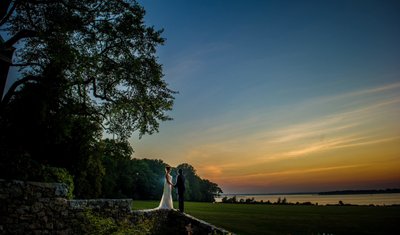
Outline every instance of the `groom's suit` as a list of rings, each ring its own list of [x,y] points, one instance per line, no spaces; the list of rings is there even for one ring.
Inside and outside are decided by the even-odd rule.
[[[181,212],[184,212],[184,202],[185,184],[185,179],[181,171],[180,171],[178,175],[177,180],[175,187],[176,187],[178,191],[178,195],[179,209]]]

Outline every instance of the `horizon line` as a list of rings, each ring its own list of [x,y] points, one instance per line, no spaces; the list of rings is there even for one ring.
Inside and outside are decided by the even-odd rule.
[[[350,189],[338,190],[322,191],[318,191],[300,192],[285,192],[287,193],[282,192],[264,193],[223,193],[219,195],[285,195],[304,194],[315,194],[333,192],[337,192],[356,191],[354,192],[360,191],[358,192],[367,191],[376,191],[395,190],[400,190],[400,187],[396,188],[392,188],[378,189]]]

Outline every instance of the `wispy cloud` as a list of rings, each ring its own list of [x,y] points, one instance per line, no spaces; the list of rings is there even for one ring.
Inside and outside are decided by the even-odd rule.
[[[326,172],[326,176],[335,174],[334,172],[366,167],[371,162],[366,162],[367,157],[370,161],[374,157],[368,152],[372,149],[381,149],[379,158],[387,162],[389,158],[394,158],[393,153],[387,152],[385,148],[392,149],[400,142],[400,127],[397,123],[400,117],[400,82],[387,85],[360,90],[334,96],[317,98],[309,101],[268,110],[262,109],[247,113],[237,113],[233,111],[220,118],[212,117],[199,123],[191,123],[191,131],[183,134],[179,139],[187,145],[174,152],[168,154],[179,163],[184,161],[194,165],[200,175],[218,183],[222,182],[229,185],[242,184],[247,180],[257,181],[259,185],[269,183],[264,181],[270,177],[276,180],[296,181],[296,176],[307,173]],[[175,145],[180,146],[180,142]]]
[[[242,175],[240,177],[241,179],[250,178],[261,177],[276,176],[291,175],[302,174],[320,172],[333,171],[343,169],[356,168],[368,166],[370,164],[353,164],[349,165],[345,165],[326,167],[321,167],[302,169],[291,170],[287,170],[272,172],[268,172],[252,174]]]
[[[262,111],[258,110],[238,119],[231,118],[235,113],[226,116],[220,121],[214,117],[208,121],[209,125],[193,136],[196,137],[203,135],[212,140],[216,139],[220,136],[221,143],[228,143],[234,141],[242,141],[244,138],[252,141],[259,140],[264,144],[276,144],[290,142],[310,137],[317,138],[322,138],[338,132],[348,131],[361,126],[373,120],[376,120],[376,116],[386,112],[385,107],[400,104],[400,82],[388,85],[351,92],[334,96],[315,98],[311,100],[290,106],[286,106],[278,109]],[[333,107],[338,106],[334,112],[322,114],[317,113],[312,119],[304,122],[293,120],[292,116],[299,115],[296,112],[308,113],[328,107]],[[364,102],[347,106],[344,108],[339,106],[356,100]],[[365,101],[364,97],[370,97],[371,93],[377,95],[377,99],[370,101]],[[381,95],[390,90],[391,95],[381,97]],[[293,107],[305,107],[300,110]]]
[[[327,115],[308,122],[297,124],[292,126],[286,127],[271,132],[267,135],[270,139],[270,143],[282,143],[301,139],[312,136],[325,135],[347,130],[359,126],[376,118],[376,114],[382,114],[379,109],[383,108],[386,106],[400,103],[400,96],[395,97],[384,100],[380,100],[374,103],[370,103],[351,111],[345,111]]]
[[[321,138],[327,134],[334,133],[352,128],[361,124],[359,123],[344,124],[336,126],[340,121],[336,118],[330,118],[332,119],[318,121],[310,123],[304,124],[299,125],[284,129],[271,133],[272,137],[270,137],[269,144],[275,144],[284,143],[306,138],[311,137],[319,136]]]
[[[275,164],[296,158],[304,158],[306,162],[307,157],[312,156],[338,149],[363,147],[398,141],[400,137],[397,132],[388,132],[395,123],[383,122],[386,117],[396,115],[396,108],[400,102],[400,83],[388,85],[351,92],[344,95],[340,94],[325,100],[325,103],[316,103],[312,101],[310,105],[304,105],[306,112],[319,109],[327,105],[331,105],[332,100],[340,104],[347,102],[350,97],[362,100],[366,96],[377,95],[377,98],[363,103],[344,108],[338,108],[333,112],[322,115],[317,115],[310,120],[295,123],[291,121],[291,125],[285,125],[285,120],[274,119],[279,121],[277,126],[270,122],[270,113],[266,116],[260,115],[252,115],[244,119],[225,122],[221,125],[214,125],[210,128],[199,131],[193,136],[205,141],[194,147],[186,157],[192,162],[197,162],[201,167],[200,171],[216,179],[225,175],[233,176],[234,172],[247,170],[237,170],[243,168],[256,170],[268,163],[271,169]],[[292,109],[287,109],[279,113],[285,112],[283,116],[290,120]],[[214,168],[205,167],[209,162],[213,162]],[[390,95],[386,95],[389,90]],[[376,122],[381,123],[376,126]]]
[[[335,149],[344,148],[348,148],[376,144],[393,141],[394,140],[400,139],[400,137],[393,137],[381,139],[365,141],[366,137],[342,137],[340,138],[336,138],[320,143],[313,143],[304,147],[300,147],[299,149],[294,150],[278,155],[277,154],[277,158],[282,159],[286,157],[290,158],[293,157],[297,157],[323,151],[327,151]]]
[[[389,93],[400,89],[400,82],[396,82],[396,83],[387,84],[379,86],[367,88],[362,89],[348,92],[331,96],[329,96],[319,97],[318,99],[314,99],[310,102],[312,103],[321,104],[325,104],[336,101],[345,100],[349,101],[352,100],[362,100],[366,97],[372,97],[381,94]]]
[[[343,98],[342,97],[365,95],[370,95],[370,94],[383,92],[400,88],[400,82],[396,83],[388,84],[385,85],[372,88],[365,89],[357,91],[346,93],[337,97]]]

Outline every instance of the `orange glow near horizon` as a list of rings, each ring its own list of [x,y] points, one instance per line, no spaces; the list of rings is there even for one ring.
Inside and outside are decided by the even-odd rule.
[[[330,97],[322,97],[288,107],[284,107],[257,113],[250,114],[244,119],[236,120],[229,117],[219,120],[215,120],[207,126],[177,131],[176,139],[163,137],[162,130],[159,137],[146,137],[141,147],[137,149],[135,157],[144,157],[151,156],[158,157],[173,165],[187,162],[195,167],[199,175],[219,184],[226,193],[254,193],[311,191],[400,187],[400,109],[400,82],[366,89]],[[158,149],[150,143],[166,143]]]
[[[174,121],[161,123],[158,134],[130,139],[135,152],[133,157],[161,159],[174,167],[184,162],[193,165],[199,176],[217,183],[225,193],[261,193],[304,192],[334,190],[400,188],[400,52],[399,1],[372,1],[367,3],[350,1],[316,1],[312,3],[276,1],[254,1],[250,4],[237,1],[232,2],[214,1],[206,7],[203,2],[183,4],[146,1],[144,5],[148,13],[148,22],[165,25],[167,42],[158,57],[164,68],[165,78],[172,88],[178,91],[173,109],[170,113]]]

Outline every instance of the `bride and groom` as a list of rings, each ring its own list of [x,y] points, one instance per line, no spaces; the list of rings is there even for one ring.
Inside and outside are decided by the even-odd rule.
[[[182,169],[179,169],[177,178],[175,186],[172,182],[172,176],[170,175],[171,167],[166,165],[165,170],[166,174],[165,175],[165,180],[163,190],[163,194],[159,205],[156,209],[173,209],[172,192],[172,187],[176,188],[178,192],[179,211],[184,212],[184,201],[185,183],[185,179],[182,172]]]

